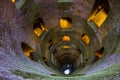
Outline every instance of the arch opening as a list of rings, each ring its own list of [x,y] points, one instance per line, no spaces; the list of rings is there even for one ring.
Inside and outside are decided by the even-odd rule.
[[[92,10],[88,18],[88,22],[92,22],[96,25],[98,25],[96,26],[100,28],[106,19],[108,15],[110,8],[110,6],[108,0],[96,0],[96,1]]]
[[[35,50],[25,43],[23,41],[21,44],[21,47],[25,55],[26,56],[31,59],[33,60],[33,58],[32,53],[33,55]]]
[[[60,20],[60,27],[63,29],[68,29],[72,27],[72,25],[71,27],[72,19],[68,17],[62,17]]]
[[[46,31],[47,31],[46,27],[45,27],[43,19],[38,17],[35,21],[33,26],[34,32],[39,38],[45,30]]]

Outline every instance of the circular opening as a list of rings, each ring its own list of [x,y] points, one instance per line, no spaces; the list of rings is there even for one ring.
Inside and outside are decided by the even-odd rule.
[[[64,72],[64,74],[68,75],[69,73],[70,75],[71,71],[70,69],[66,69]]]

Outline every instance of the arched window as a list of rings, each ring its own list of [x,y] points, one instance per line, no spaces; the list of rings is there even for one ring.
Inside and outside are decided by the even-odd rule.
[[[72,19],[68,17],[62,17],[60,20],[60,27],[63,29],[71,28]]]
[[[47,32],[47,30],[42,19],[43,18],[37,18],[35,21],[33,26],[34,32],[38,37],[46,30]]]
[[[64,45],[63,48],[65,49],[69,49],[71,47],[67,45]]]
[[[30,58],[31,60],[32,58],[31,54],[32,55],[34,51],[34,49],[33,49],[25,43],[23,42],[22,41],[21,46],[23,51],[25,55],[26,56]]]
[[[65,36],[62,37],[62,41],[70,41],[70,36],[65,35]]]
[[[16,0],[11,0],[13,4],[14,3],[15,3]]]
[[[103,55],[104,49],[104,47],[100,48],[102,49],[97,50],[94,54],[94,61],[92,62],[95,62],[99,60]]]
[[[84,32],[81,37],[82,40],[87,46],[90,42],[90,38],[89,40],[88,34],[87,36]]]
[[[102,56],[104,51],[104,47],[100,48],[102,49],[96,51],[94,54],[94,55],[99,57],[100,59]]]
[[[89,23],[90,21],[94,22],[94,25],[95,23],[98,27],[102,27],[101,26],[106,19],[108,15],[110,8],[108,0],[96,0],[96,1],[93,8],[91,13],[90,14],[89,18],[88,19]]]

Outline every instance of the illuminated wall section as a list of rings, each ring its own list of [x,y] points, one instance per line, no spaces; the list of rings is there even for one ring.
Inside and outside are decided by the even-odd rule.
[[[106,19],[108,15],[110,8],[108,0],[96,0],[95,4],[91,12],[89,18],[88,16],[88,21],[90,21],[91,23],[91,21],[95,23],[97,26],[98,27],[100,28]]]
[[[88,21],[93,21],[98,27],[102,27],[101,26],[106,19],[107,18],[107,14],[104,10],[104,9],[99,10],[101,11],[95,10],[95,12],[89,16]]]
[[[47,31],[46,26],[44,24],[43,20],[41,18],[37,18],[35,21],[33,26],[34,32],[39,38],[43,32],[46,31]]]
[[[96,57],[97,55],[100,59],[102,56],[102,54],[96,52],[95,55]]]
[[[41,29],[38,27],[34,28],[34,32],[38,37],[41,36],[42,33],[46,30],[47,32],[47,29],[42,26],[42,29]]]
[[[15,0],[11,0],[13,4],[14,2],[15,4]]]
[[[96,56],[100,58],[103,56],[104,48],[103,46],[101,49],[96,51],[94,54]]]
[[[71,48],[69,46],[65,45],[64,44],[63,48],[66,49]]]
[[[63,36],[62,39],[62,41],[70,41],[70,37],[68,36]]]
[[[60,21],[60,26],[62,29],[71,28],[71,20],[67,18],[61,18]]]
[[[81,38],[84,43],[88,45],[90,42],[90,41],[89,37],[85,34],[83,34]]]
[[[31,58],[31,53],[32,55],[34,51],[35,50],[31,48],[31,47],[24,43],[21,43],[21,46],[23,51],[25,55],[26,56],[30,58]]]

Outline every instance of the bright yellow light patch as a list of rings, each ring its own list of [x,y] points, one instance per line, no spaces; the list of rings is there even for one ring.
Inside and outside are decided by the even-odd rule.
[[[71,24],[72,23],[68,22],[68,20],[64,19],[60,19],[60,26],[62,29],[67,28],[71,28]]]
[[[15,0],[11,0],[13,4],[14,2],[15,4]]]
[[[42,25],[42,30],[44,30],[49,31],[45,28],[47,27]]]
[[[86,44],[88,45],[90,42],[89,37],[86,35],[85,34],[82,38],[82,41]]]
[[[70,37],[68,36],[63,36],[62,39],[62,41],[70,41]]]
[[[65,48],[67,48],[65,49],[70,48],[70,47],[66,45],[62,47]]]
[[[24,52],[26,56],[30,56],[30,52],[31,53],[35,51],[33,49],[29,47],[25,47],[23,50],[23,52]]]
[[[26,47],[23,48],[23,51],[25,55],[26,56],[30,58],[31,58],[31,55],[29,55],[35,51],[31,48],[29,47],[24,46]]]
[[[47,32],[47,29],[43,27],[42,28],[41,30],[39,27],[36,27],[34,30],[35,34],[39,37],[44,31],[45,29]]]
[[[25,52],[25,54],[28,58],[30,56],[30,52]]]
[[[88,19],[88,21],[93,21],[98,27],[102,27],[101,26],[107,17],[107,16],[106,12],[102,9],[102,11],[101,9],[98,13],[97,10],[92,14],[90,16]]]
[[[37,28],[34,29],[35,34],[39,37],[42,33],[44,30],[41,30],[41,29],[37,27]]]

